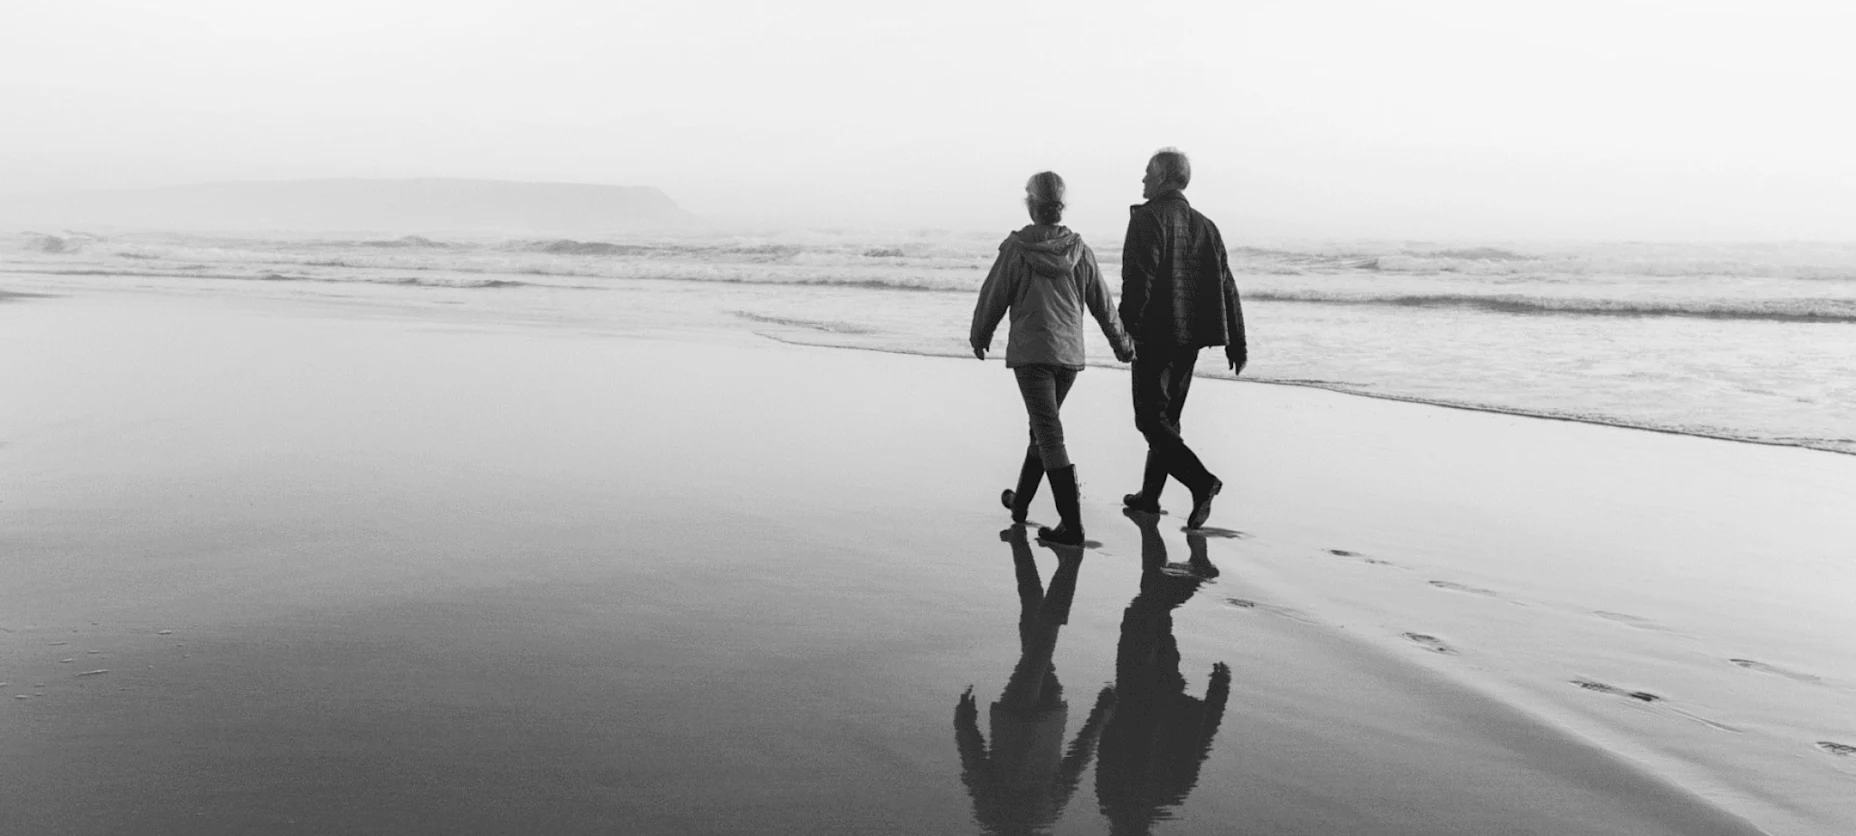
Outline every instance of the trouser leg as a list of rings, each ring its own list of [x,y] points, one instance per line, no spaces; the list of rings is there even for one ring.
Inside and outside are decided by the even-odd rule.
[[[1171,474],[1196,493],[1207,488],[1214,478],[1199,458],[1184,441],[1181,422],[1184,407],[1195,377],[1194,373],[1200,348],[1178,348],[1168,368],[1168,386],[1172,394],[1168,401],[1167,420],[1173,436],[1181,439],[1170,468]]]
[[[1179,419],[1189,389],[1199,349],[1168,349],[1156,347],[1137,351],[1131,375],[1136,426],[1148,442],[1151,459],[1165,472],[1196,492],[1210,484],[1212,478],[1196,455],[1185,443],[1179,429]]]
[[[1050,367],[1052,378],[1056,403],[1060,408],[1073,386],[1080,370],[1058,366]]]
[[[1074,381],[1076,372],[1062,367],[1042,365],[1028,365],[1014,369],[1025,405],[1030,426],[1030,434],[1046,473],[1071,466],[1071,462],[1065,444],[1059,410],[1062,399],[1066,396]]]

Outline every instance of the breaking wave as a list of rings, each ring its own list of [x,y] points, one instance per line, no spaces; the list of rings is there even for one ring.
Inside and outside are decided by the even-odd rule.
[[[1266,272],[1275,262],[1302,268],[1328,268],[1335,272],[1356,271],[1419,275],[1454,274],[1473,276],[1520,276],[1536,278],[1620,275],[1672,278],[1696,277],[1788,279],[1856,282],[1856,252],[1818,260],[1800,261],[1789,258],[1730,258],[1640,254],[1602,254],[1528,255],[1490,248],[1479,249],[1358,255],[1348,258],[1271,257],[1250,259]]]
[[[618,255],[650,255],[656,248],[644,245],[625,245],[600,242],[589,242],[561,239],[550,241],[532,242],[525,247],[528,251],[561,255],[603,256]]]
[[[80,253],[90,244],[98,240],[96,237],[83,233],[67,233],[60,235],[27,231],[21,234],[23,249],[32,252],[55,255],[67,255]]]
[[[447,244],[439,242],[418,235],[408,235],[397,239],[385,240],[372,240],[359,242],[360,246],[375,248],[392,249],[403,249],[407,248],[424,249],[443,249],[452,246]]]
[[[425,277],[350,277],[319,276],[273,272],[253,273],[194,272],[181,271],[84,269],[34,269],[0,268],[0,273],[64,276],[191,279],[223,281],[290,282],[407,286],[460,289],[491,289],[530,286],[534,283],[503,279],[445,279]]]
[[[533,252],[573,256],[684,257],[743,257],[748,261],[789,259],[805,252],[805,248],[794,245],[766,243],[719,243],[705,244],[673,243],[615,243],[566,239],[541,241],[516,242],[512,248]]]
[[[853,323],[772,316],[737,310],[729,313],[739,318],[752,322],[801,328],[830,333],[853,334],[866,334],[875,333],[875,329]]]
[[[342,283],[462,289],[492,289],[531,286],[531,283],[514,280],[492,279],[464,279],[448,280],[423,277],[359,278],[346,279],[321,276],[310,276],[267,273],[248,278],[261,281],[284,282]],[[228,279],[235,280],[248,277],[220,275],[202,275],[195,278]]]
[[[1649,317],[1685,317],[1730,320],[1760,320],[1788,322],[1856,323],[1856,300],[1831,298],[1710,300],[1638,300],[1605,298],[1459,294],[1409,294],[1369,295],[1277,290],[1245,293],[1246,300],[1417,308],[1459,308],[1518,315]]]

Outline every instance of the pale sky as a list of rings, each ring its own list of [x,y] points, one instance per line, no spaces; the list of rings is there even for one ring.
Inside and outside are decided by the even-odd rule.
[[[1072,226],[1115,229],[1139,195],[1141,166],[1156,147],[1178,145],[1194,158],[1192,197],[1231,237],[1774,239],[1856,240],[1856,3],[1791,0],[1734,3],[1564,0],[1532,4],[1442,0],[1134,4],[954,2],[621,2],[438,0],[147,0],[7,0],[0,8],[0,192],[257,179],[438,176],[655,185],[696,214],[735,224],[1002,229],[1023,223],[1022,182],[1045,168],[1069,180]]]

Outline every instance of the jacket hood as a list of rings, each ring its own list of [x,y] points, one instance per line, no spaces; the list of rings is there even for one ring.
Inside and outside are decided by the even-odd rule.
[[[1083,245],[1079,235],[1063,226],[1030,225],[1008,236],[1005,246],[1015,247],[1035,273],[1054,278],[1069,278],[1082,257]]]

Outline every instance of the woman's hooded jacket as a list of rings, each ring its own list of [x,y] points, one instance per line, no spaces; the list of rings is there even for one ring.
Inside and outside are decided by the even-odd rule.
[[[1007,367],[1044,364],[1080,369],[1084,366],[1084,312],[1093,316],[1117,352],[1124,353],[1132,346],[1116,315],[1115,306],[1092,251],[1077,234],[1062,226],[1033,224],[1007,236],[980,291],[973,317],[970,340],[974,349],[990,349],[993,332],[1009,310],[1011,323],[1006,355]]]

